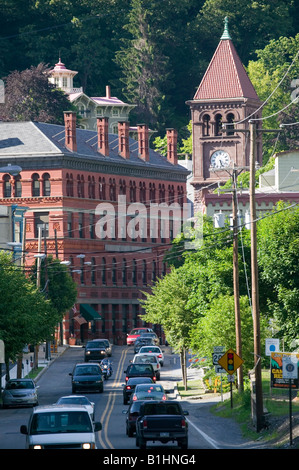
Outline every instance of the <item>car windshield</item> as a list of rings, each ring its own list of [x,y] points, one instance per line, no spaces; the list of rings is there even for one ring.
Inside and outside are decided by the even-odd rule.
[[[149,403],[144,405],[144,414],[147,415],[156,415],[154,414],[160,415],[164,414],[173,415],[179,415],[181,414],[180,407],[176,404],[155,404],[151,404]]]
[[[129,366],[129,372],[132,373],[152,373],[153,370],[151,365],[141,364],[134,364]]]
[[[87,366],[83,365],[84,366],[78,366],[76,367],[74,375],[81,375],[79,376],[86,375],[98,375],[102,372],[101,371],[100,367],[96,366],[97,365],[91,366],[92,365]]]
[[[57,403],[60,404],[69,404],[86,405],[90,405],[90,404],[89,400],[85,397],[67,397],[59,399]]]
[[[33,389],[34,387],[34,383],[30,381],[11,381],[7,383],[6,388],[7,390],[20,389]]]
[[[161,352],[159,348],[157,347],[143,346],[141,350],[139,351],[143,353],[149,352],[152,353],[159,353]]]
[[[157,364],[157,361],[156,356],[139,356],[135,358],[134,363],[138,363],[142,364],[146,363]]]
[[[147,391],[145,392],[159,392],[164,393],[164,390],[162,386],[154,384],[153,385],[145,384],[139,384],[136,389],[136,393]]]
[[[95,341],[93,342],[87,343],[86,348],[91,349],[104,348],[106,347],[104,342],[99,342]]]
[[[69,433],[92,432],[92,425],[87,411],[62,411],[60,412],[55,411],[51,412],[38,413],[34,414],[31,425],[31,429],[30,433],[33,435],[55,433]]]

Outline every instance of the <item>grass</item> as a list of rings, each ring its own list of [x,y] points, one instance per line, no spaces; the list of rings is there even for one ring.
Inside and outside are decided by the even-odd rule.
[[[277,441],[277,445],[283,445],[288,441],[289,411],[289,390],[279,389],[270,389],[270,384],[269,371],[265,370],[262,374],[263,404],[269,415],[269,428],[257,433],[253,425],[251,415],[251,391],[249,385],[245,386],[244,392],[240,393],[236,390],[233,391],[232,406],[231,405],[231,398],[220,402],[215,405],[211,406],[211,412],[219,416],[233,419],[239,423],[242,433],[244,437],[252,440],[263,439],[266,441]],[[183,398],[191,398],[197,396],[211,396],[211,393],[206,394],[201,380],[187,381],[187,390],[185,390],[182,381],[177,384],[179,395]],[[292,415],[299,416],[299,401],[292,401]],[[295,442],[295,448],[299,448],[299,442]],[[221,394],[217,393],[218,397]]]

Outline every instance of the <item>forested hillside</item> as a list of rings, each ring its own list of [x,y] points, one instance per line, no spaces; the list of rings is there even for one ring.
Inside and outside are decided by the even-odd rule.
[[[111,85],[113,94],[126,101],[137,105],[135,113],[131,115],[131,123],[143,120],[162,135],[167,127],[176,127],[184,138],[184,130],[190,118],[189,109],[184,102],[192,98],[219,41],[223,30],[225,16],[229,17],[229,30],[235,46],[244,65],[257,60],[256,50],[264,50],[269,43],[283,37],[295,37],[299,30],[299,2],[294,0],[86,0],[2,0],[0,4],[1,43],[0,54],[0,79],[15,70],[22,70],[43,63],[54,66],[60,56],[68,68],[79,71],[74,86],[84,86],[84,91],[90,96],[104,96],[106,85]]]

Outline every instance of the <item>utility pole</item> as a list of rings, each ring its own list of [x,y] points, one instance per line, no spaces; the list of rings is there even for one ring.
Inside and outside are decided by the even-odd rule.
[[[252,299],[252,315],[253,319],[254,341],[255,384],[256,410],[256,427],[258,433],[263,427],[263,404],[262,385],[261,362],[261,349],[260,326],[259,301],[258,276],[257,247],[256,213],[255,187],[256,157],[256,125],[253,121],[249,121],[250,151],[250,211],[251,233],[251,277],[252,289],[251,293]]]

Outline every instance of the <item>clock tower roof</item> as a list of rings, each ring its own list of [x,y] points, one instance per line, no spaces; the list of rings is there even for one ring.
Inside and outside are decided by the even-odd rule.
[[[242,98],[249,98],[255,100],[260,101],[250,80],[232,42],[228,29],[228,21],[226,16],[225,21],[225,27],[219,43],[210,63],[196,92],[193,100],[212,100],[219,99]]]

